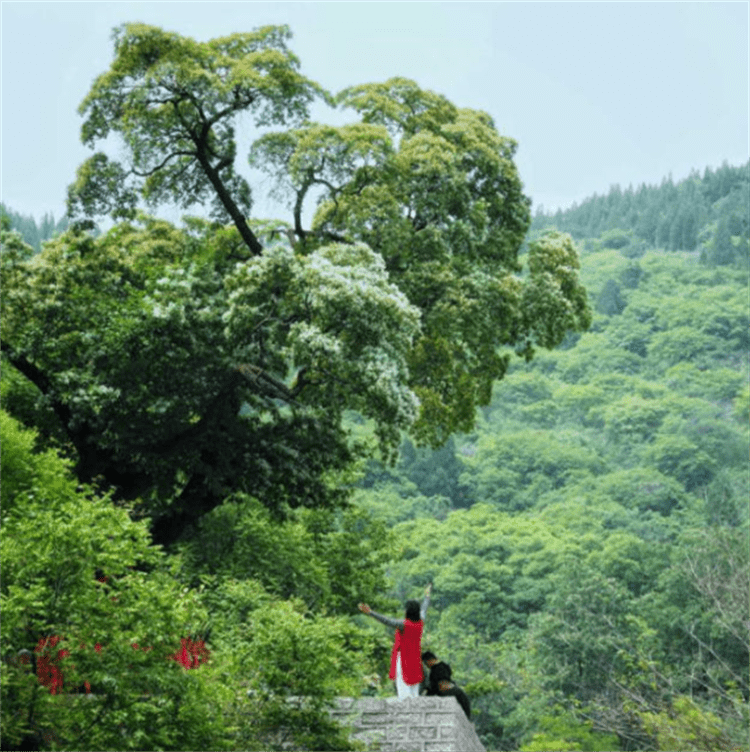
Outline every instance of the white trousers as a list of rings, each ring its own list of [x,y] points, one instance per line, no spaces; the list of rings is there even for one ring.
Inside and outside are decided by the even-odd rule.
[[[414,698],[419,697],[420,684],[419,683],[411,685],[406,683],[403,678],[401,659],[401,652],[399,651],[397,655],[396,670],[396,680],[395,678],[398,699],[401,700],[408,698]]]

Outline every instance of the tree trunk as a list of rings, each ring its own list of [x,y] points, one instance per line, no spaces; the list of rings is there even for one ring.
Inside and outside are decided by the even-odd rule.
[[[263,247],[247,224],[246,220],[227,190],[216,169],[212,167],[204,151],[199,148],[197,157],[202,167],[221,201],[239,232],[243,240],[254,256],[262,254]]]

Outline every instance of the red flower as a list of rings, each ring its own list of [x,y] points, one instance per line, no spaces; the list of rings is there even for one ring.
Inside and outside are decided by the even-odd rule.
[[[49,650],[54,648],[63,638],[58,635],[53,636],[40,638],[34,650],[40,656],[37,660],[37,675],[39,683],[49,688],[51,694],[57,694],[62,692],[64,684],[63,673],[58,663],[72,654],[67,648],[58,649],[52,657]],[[191,637],[181,638],[181,646],[179,651],[167,657],[179,663],[186,669],[195,669],[208,660],[210,653],[202,639],[194,641]],[[145,652],[153,651],[153,646],[140,648],[139,643],[135,642],[130,645],[135,650],[141,649]],[[102,644],[98,642],[93,646],[96,653],[102,653]],[[91,692],[91,686],[88,681],[83,682],[87,694]],[[79,647],[82,651],[86,647],[85,643],[80,643]],[[27,657],[23,655],[22,660],[28,661]]]
[[[59,668],[51,663],[49,656],[41,656],[37,662],[37,675],[39,683],[49,688],[51,694],[57,694],[63,687],[63,675]]]
[[[178,662],[186,669],[196,668],[208,659],[209,652],[202,640],[195,642],[190,638],[181,638],[181,649],[176,653],[169,657]]]

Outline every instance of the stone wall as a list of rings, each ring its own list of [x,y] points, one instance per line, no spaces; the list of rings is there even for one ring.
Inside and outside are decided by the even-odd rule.
[[[454,697],[422,697],[400,701],[396,698],[339,698],[337,706],[330,713],[339,723],[352,727],[351,738],[365,742],[370,750],[381,752],[486,752],[472,725]]]

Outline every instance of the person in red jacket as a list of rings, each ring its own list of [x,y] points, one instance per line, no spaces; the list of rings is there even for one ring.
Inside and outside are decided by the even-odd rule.
[[[401,619],[392,618],[376,613],[365,603],[359,603],[359,610],[386,625],[395,629],[389,678],[395,680],[398,699],[419,696],[420,685],[424,678],[421,660],[421,640],[427,608],[429,603],[432,586],[431,582],[425,589],[422,605],[416,600],[410,600],[406,602],[405,618]]]

